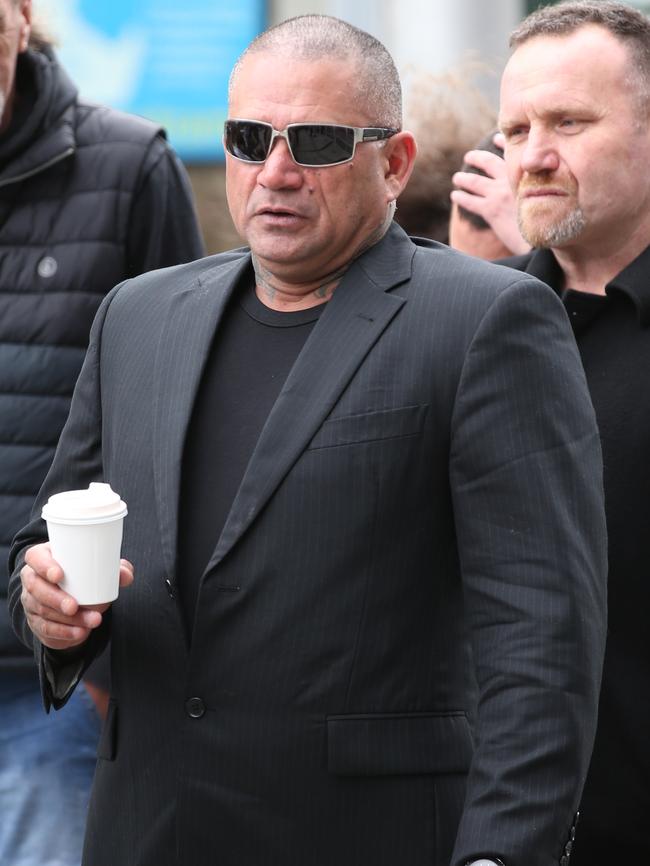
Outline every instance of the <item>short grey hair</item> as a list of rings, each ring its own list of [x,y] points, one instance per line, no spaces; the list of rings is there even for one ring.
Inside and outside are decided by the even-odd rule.
[[[381,42],[366,32],[340,19],[331,16],[309,14],[288,19],[262,33],[249,45],[236,62],[230,77],[229,93],[245,59],[252,54],[265,52],[280,56],[289,56],[300,60],[317,61],[323,58],[334,58],[355,63],[359,69],[353,83],[356,93],[350,97],[365,106],[373,125],[402,129],[402,95],[400,79],[392,57]]]
[[[646,112],[650,107],[650,21],[646,15],[627,5],[609,0],[567,0],[558,4],[540,8],[531,14],[511,33],[510,48],[515,49],[536,36],[561,36],[568,35],[587,25],[597,25],[605,29],[629,48],[631,67],[631,80],[637,87]]]

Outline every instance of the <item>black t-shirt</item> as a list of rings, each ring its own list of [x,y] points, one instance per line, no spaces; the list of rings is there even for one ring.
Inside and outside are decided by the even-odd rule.
[[[570,289],[566,289],[562,294],[562,299],[570,319],[574,333],[577,340],[580,334],[587,329],[594,319],[603,312],[608,300],[607,296]]]
[[[279,312],[266,307],[256,296],[248,276],[239,287],[224,314],[204,369],[184,448],[179,515],[177,575],[181,603],[190,633],[202,574],[215,548],[247,466],[265,422],[297,357],[321,313],[323,305],[292,312]]]

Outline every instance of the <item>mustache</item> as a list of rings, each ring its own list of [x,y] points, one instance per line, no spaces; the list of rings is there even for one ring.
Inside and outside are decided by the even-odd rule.
[[[524,179],[518,184],[517,191],[518,198],[520,198],[531,193],[540,192],[545,192],[549,190],[562,194],[574,194],[576,189],[576,184],[566,181],[560,181],[553,179],[547,179],[537,178],[535,179]]]

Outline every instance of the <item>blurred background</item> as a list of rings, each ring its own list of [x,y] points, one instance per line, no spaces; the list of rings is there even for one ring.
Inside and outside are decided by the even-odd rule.
[[[171,142],[189,170],[208,253],[239,245],[227,211],[224,190],[224,170],[221,131],[226,114],[228,73],[239,54],[259,31],[288,17],[308,13],[331,14],[351,22],[378,37],[390,50],[402,75],[405,91],[405,122],[409,127],[410,95],[436,76],[452,74],[480,92],[486,103],[496,111],[499,75],[508,54],[507,41],[510,30],[530,11],[544,4],[534,0],[314,0],[109,0],[34,0],[34,10],[55,41],[59,56],[85,98],[151,118],[165,125]],[[631,6],[650,12],[650,2],[630,2]]]

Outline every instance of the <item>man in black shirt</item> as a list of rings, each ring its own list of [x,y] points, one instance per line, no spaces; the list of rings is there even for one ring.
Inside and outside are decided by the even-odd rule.
[[[413,165],[416,143],[401,127],[401,93],[396,68],[384,47],[368,34],[328,16],[300,16],[260,35],[233,70],[226,134],[228,207],[249,247],[129,281],[114,290],[99,311],[69,420],[38,506],[57,488],[104,479],[128,502],[122,580],[126,590],[109,610],[83,610],[63,591],[38,512],[14,543],[10,606],[16,631],[36,650],[47,707],[64,705],[90,659],[111,635],[113,695],[102,739],[86,838],[85,866],[360,866],[464,866],[468,863],[547,866],[574,834],[575,814],[592,744],[605,626],[605,531],[597,426],[571,331],[558,298],[539,281],[461,255],[431,241],[412,242],[391,219]]]
[[[650,535],[646,521],[650,495],[650,331],[650,22],[639,12],[619,3],[566,3],[536,11],[514,32],[511,43],[515,50],[503,75],[500,122],[506,140],[505,159],[517,200],[519,227],[535,251],[505,262],[547,282],[562,297],[576,335],[600,429],[603,450],[609,546],[609,626],[596,741],[581,807],[581,826],[575,843],[574,864],[650,862],[650,837],[647,824],[650,811],[650,634],[646,621],[650,602]]]

